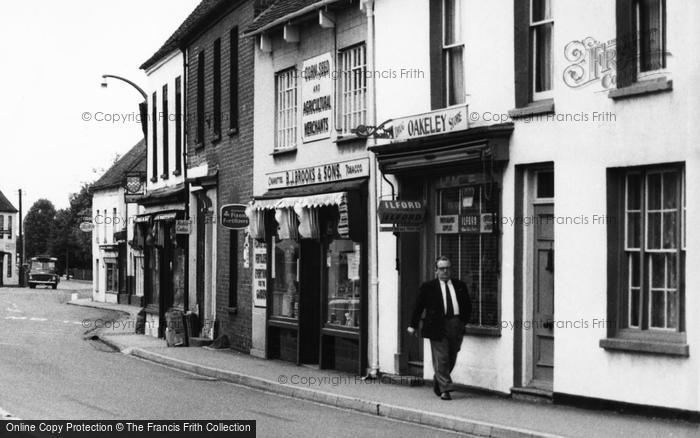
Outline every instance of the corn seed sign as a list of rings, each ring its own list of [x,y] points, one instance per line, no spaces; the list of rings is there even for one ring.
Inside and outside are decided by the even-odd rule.
[[[330,136],[333,111],[332,98],[333,94],[332,67],[332,57],[330,52],[304,61],[302,65],[301,89],[303,102],[302,109],[302,137],[304,143],[329,138]]]

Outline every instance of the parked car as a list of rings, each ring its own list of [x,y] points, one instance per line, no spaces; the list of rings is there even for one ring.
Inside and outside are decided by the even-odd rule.
[[[37,256],[30,259],[28,278],[29,287],[33,289],[38,285],[49,285],[55,290],[60,280],[60,278],[57,271],[56,264],[57,259],[49,256]]]

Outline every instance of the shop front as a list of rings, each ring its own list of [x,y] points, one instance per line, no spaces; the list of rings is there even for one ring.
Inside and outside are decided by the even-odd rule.
[[[264,286],[264,292],[254,290],[254,300],[267,308],[266,327],[267,357],[360,374],[367,368],[367,178],[356,178],[319,184],[271,189],[251,204],[247,211],[250,221],[251,236],[256,239],[255,254],[254,284]],[[363,168],[361,174],[366,174],[368,161],[364,159],[351,164]]]
[[[424,343],[406,334],[405,329],[409,324],[419,285],[435,277],[434,261],[440,256],[447,256],[452,262],[452,275],[466,282],[473,309],[466,331],[468,335],[499,336],[501,275],[501,231],[499,227],[503,171],[508,159],[508,143],[514,125],[508,124],[468,128],[466,124],[433,124],[433,129],[417,130],[415,126],[428,120],[466,120],[466,107],[438,111],[393,122],[393,142],[372,147],[381,171],[394,176],[398,184],[395,200],[379,203],[380,231],[395,233],[397,240],[399,310],[397,316],[399,339],[397,357],[398,372],[424,377]]]

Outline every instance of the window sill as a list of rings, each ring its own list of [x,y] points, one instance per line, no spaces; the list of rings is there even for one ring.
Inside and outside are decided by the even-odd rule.
[[[215,144],[214,145],[220,142],[222,137],[220,132],[215,134],[211,140],[211,144]]]
[[[183,173],[179,170],[174,170],[172,173],[173,176],[179,176]]]
[[[554,99],[547,99],[546,100],[536,101],[530,103],[525,107],[519,108],[515,108],[508,111],[509,117],[513,119],[528,117],[533,115],[553,113],[555,112]]]
[[[233,127],[228,130],[228,136],[231,137],[237,135],[239,131],[237,127]]]
[[[293,148],[280,149],[276,150],[270,154],[274,157],[290,154],[296,154],[297,150],[297,147],[291,147]]]
[[[684,357],[689,357],[689,345],[684,343],[658,342],[615,338],[606,338],[599,341],[600,347],[609,351],[622,351],[636,353],[645,353]]]
[[[166,173],[163,174],[159,177],[164,180],[165,180],[169,179],[169,175]]]
[[[150,181],[154,183],[156,183],[158,180],[159,179],[155,176],[154,176],[150,178]]]
[[[671,91],[673,90],[673,81],[665,77],[661,77],[656,79],[644,80],[638,81],[631,85],[621,88],[609,90],[608,97],[615,100],[649,94]]]
[[[234,315],[238,314],[238,308],[236,307],[227,307],[225,308],[229,314],[234,314]]]
[[[337,138],[334,142],[339,145],[344,144],[351,143],[359,141],[363,141],[366,139],[353,134],[340,135],[339,133]]]
[[[501,329],[498,327],[486,327],[470,326],[466,326],[464,332],[465,335],[470,335],[486,337],[501,337]]]

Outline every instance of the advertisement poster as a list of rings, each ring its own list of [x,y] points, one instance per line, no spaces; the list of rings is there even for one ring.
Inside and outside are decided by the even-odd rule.
[[[256,241],[255,239],[253,256],[254,260],[253,267],[253,303],[255,307],[266,307],[267,293],[267,252],[265,243]]]

